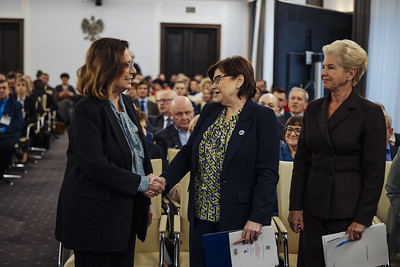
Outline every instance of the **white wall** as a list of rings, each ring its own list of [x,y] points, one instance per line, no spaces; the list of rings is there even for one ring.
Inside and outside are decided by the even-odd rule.
[[[68,72],[71,77],[71,85],[76,83],[76,71],[84,62],[85,54],[90,44],[90,40],[84,40],[84,35],[81,29],[81,23],[84,18],[90,19],[91,15],[98,19],[102,19],[105,25],[105,29],[100,35],[104,37],[115,37],[129,41],[131,50],[137,55],[135,59],[139,64],[143,73],[154,76],[159,75],[160,53],[160,23],[221,24],[221,58],[234,55],[248,56],[248,2],[244,0],[207,0],[195,1],[177,0],[173,1],[165,0],[103,0],[102,6],[95,6],[94,2],[89,0],[1,0],[0,18],[24,18],[24,72],[34,77],[38,68],[50,74],[50,85],[54,86],[60,83],[59,76],[62,72]],[[196,6],[196,14],[185,13],[186,6]]]

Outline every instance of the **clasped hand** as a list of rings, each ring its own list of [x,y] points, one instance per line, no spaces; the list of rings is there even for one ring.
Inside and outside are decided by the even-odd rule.
[[[144,193],[147,197],[151,198],[155,196],[157,196],[162,193],[165,189],[166,182],[165,178],[157,176],[151,173],[152,174],[147,175],[147,176],[149,179],[149,185],[148,190]]]

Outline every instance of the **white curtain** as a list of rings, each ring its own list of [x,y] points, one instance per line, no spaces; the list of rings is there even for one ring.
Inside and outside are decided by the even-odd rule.
[[[367,83],[366,92],[366,96],[369,100],[383,104],[388,112],[391,116],[393,121],[393,127],[396,133],[400,132],[400,0],[371,0],[371,7],[370,26],[368,54],[369,54]]]

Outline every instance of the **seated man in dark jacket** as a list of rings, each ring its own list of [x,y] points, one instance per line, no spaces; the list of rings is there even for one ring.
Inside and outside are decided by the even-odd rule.
[[[14,153],[14,145],[19,141],[20,133],[23,128],[24,124],[22,113],[22,107],[20,103],[14,98],[9,97],[11,91],[8,84],[5,80],[0,80],[0,183],[3,183],[3,176],[6,170],[10,164]]]

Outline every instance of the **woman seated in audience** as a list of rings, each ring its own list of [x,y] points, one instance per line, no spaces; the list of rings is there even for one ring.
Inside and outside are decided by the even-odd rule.
[[[161,158],[161,150],[159,146],[158,145],[151,142],[146,138],[147,143],[146,141],[147,146],[149,149],[150,158],[152,159],[156,159]],[[147,118],[148,120],[146,113],[138,109],[136,109],[136,113],[139,119],[144,135],[147,136],[149,133],[151,136],[151,132],[147,132],[146,127],[147,129]]]
[[[21,137],[27,136],[26,135],[27,128],[30,123],[35,123],[38,118],[37,105],[38,101],[37,96],[31,93],[30,86],[28,80],[24,78],[19,78],[16,83],[15,91],[16,91],[15,97],[20,104],[21,102],[24,121],[24,127],[21,133]],[[22,163],[26,163],[27,159],[27,151],[28,147],[26,142],[19,144],[23,152],[22,159],[16,158],[16,162]]]
[[[297,115],[289,118],[285,126],[283,136],[285,142],[281,145],[280,150],[280,155],[279,157],[280,161],[289,161],[293,163],[296,152],[298,145],[298,141],[299,137],[303,124],[303,118],[301,115]]]
[[[202,79],[200,83],[200,92],[191,98],[195,103],[201,105],[198,107],[200,111],[204,106],[206,104],[209,102],[213,101],[213,92],[211,89],[211,79],[207,77],[207,78]],[[205,91],[206,96],[203,99],[203,95]]]

